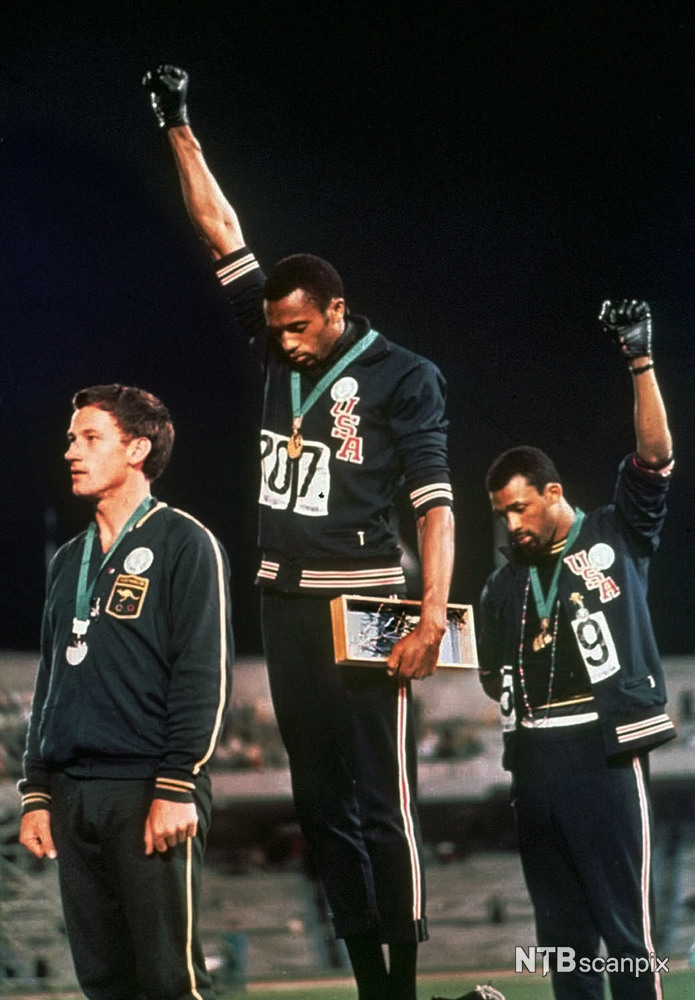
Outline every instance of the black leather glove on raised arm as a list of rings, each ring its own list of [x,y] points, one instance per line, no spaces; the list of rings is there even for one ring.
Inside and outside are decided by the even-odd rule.
[[[608,300],[603,303],[599,319],[603,329],[607,333],[615,340],[624,356],[628,359],[643,357],[651,357],[652,333],[652,324],[649,306],[645,301],[631,300],[614,301]]]
[[[142,81],[143,86],[149,91],[151,104],[161,127],[166,128],[189,124],[188,114],[186,104],[189,77],[186,71],[175,66],[165,64],[147,72]]]

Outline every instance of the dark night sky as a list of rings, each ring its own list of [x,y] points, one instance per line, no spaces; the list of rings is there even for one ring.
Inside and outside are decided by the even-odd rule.
[[[51,535],[60,543],[82,528],[88,512],[72,501],[62,455],[72,393],[83,385],[115,380],[144,386],[168,402],[177,426],[177,448],[156,495],[198,515],[223,539],[233,561],[237,635],[242,652],[257,647],[256,594],[253,589],[259,377],[236,334],[183,210],[172,161],[138,82],[146,69],[163,60],[185,65],[192,77],[189,111],[210,163],[240,213],[247,240],[264,262],[304,249],[333,260],[345,279],[349,304],[387,335],[437,361],[449,381],[452,471],[457,494],[458,554],[452,600],[474,602],[492,565],[492,527],[482,480],[491,458],[514,443],[533,443],[554,455],[570,498],[584,508],[609,499],[618,460],[632,445],[630,380],[613,348],[599,337],[595,318],[603,297],[645,297],[653,305],[657,367],[669,408],[678,457],[668,522],[651,576],[652,607],[663,652],[692,652],[695,647],[692,505],[695,477],[691,422],[694,357],[693,206],[695,19],[689,3],[494,2],[437,4],[269,4],[6,3],[0,15],[0,276],[2,520],[0,528],[0,647],[35,647],[43,588],[46,511],[56,519]]]

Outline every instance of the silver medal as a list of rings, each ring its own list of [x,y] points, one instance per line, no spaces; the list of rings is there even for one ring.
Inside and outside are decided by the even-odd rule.
[[[87,643],[82,641],[82,637],[86,634],[90,624],[89,620],[77,618],[76,616],[73,620],[73,643],[66,648],[66,658],[69,664],[73,665],[77,665],[81,663],[87,655],[88,649]]]
[[[66,648],[66,659],[70,665],[79,665],[85,658],[88,651],[88,645],[83,642],[79,642],[75,645],[71,645]]]

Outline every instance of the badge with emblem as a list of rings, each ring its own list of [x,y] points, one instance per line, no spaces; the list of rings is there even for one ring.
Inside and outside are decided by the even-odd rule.
[[[590,548],[588,554],[589,564],[599,570],[604,570],[612,566],[615,560],[615,552],[611,546],[605,543],[597,543]]]
[[[154,558],[152,550],[147,547],[140,547],[131,551],[126,557],[124,561],[124,568],[128,574],[140,574],[146,571],[152,565]]]
[[[344,376],[336,381],[331,388],[331,397],[336,401],[349,399],[357,395],[358,389],[358,384],[355,378],[351,376]]]
[[[135,575],[120,574],[116,579],[107,603],[106,611],[109,615],[121,619],[134,619],[140,616],[150,581],[146,578]]]

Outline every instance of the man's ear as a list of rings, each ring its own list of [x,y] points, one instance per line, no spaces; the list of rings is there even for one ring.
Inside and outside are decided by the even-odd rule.
[[[340,320],[345,316],[346,310],[346,304],[344,298],[340,297],[336,297],[331,300],[328,307],[328,311],[333,321]]]
[[[554,504],[559,502],[563,497],[563,489],[560,483],[555,482],[546,484],[546,486],[543,492],[544,497],[549,501],[547,502]]]
[[[152,447],[152,443],[150,439],[146,437],[139,437],[131,440],[128,445],[128,455],[130,463],[134,466],[142,465],[151,451]]]

